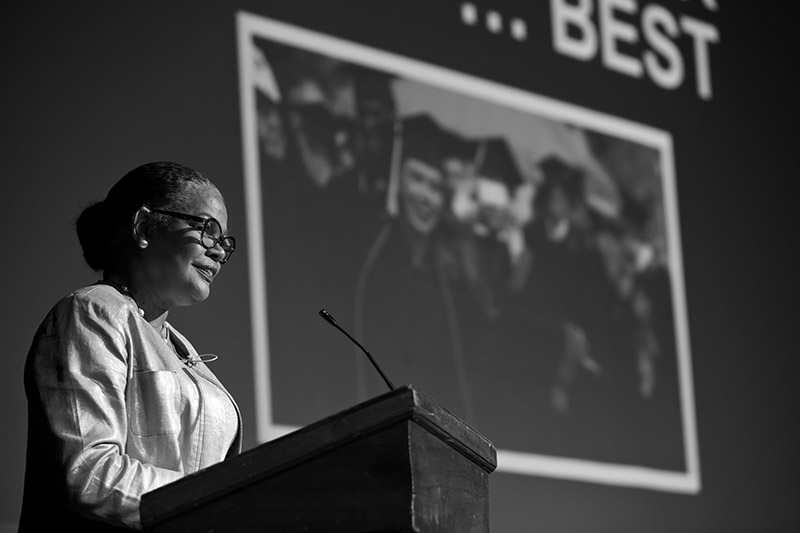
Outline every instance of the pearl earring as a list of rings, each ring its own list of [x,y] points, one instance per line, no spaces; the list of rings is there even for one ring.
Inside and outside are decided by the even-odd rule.
[[[139,247],[143,249],[147,247],[149,244],[149,242],[145,239],[141,239],[139,242]]]

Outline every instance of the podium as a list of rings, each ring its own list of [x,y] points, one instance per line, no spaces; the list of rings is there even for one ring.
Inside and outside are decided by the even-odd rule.
[[[483,533],[489,531],[488,475],[496,468],[496,450],[486,438],[420,391],[403,386],[143,495],[140,514],[146,530],[158,533],[193,532],[414,532]]]

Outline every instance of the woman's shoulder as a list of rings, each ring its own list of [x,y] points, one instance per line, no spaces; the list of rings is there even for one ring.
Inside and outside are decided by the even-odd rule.
[[[99,283],[77,289],[64,296],[53,305],[40,324],[34,336],[33,347],[50,342],[56,339],[67,339],[88,334],[91,330],[113,330],[120,331],[125,328],[120,325],[135,323],[134,315],[139,311],[132,299],[121,294],[112,287]]]
[[[63,297],[54,305],[54,312],[73,310],[89,310],[113,316],[139,311],[131,297],[124,295],[111,286],[104,283],[99,282],[75,290]]]

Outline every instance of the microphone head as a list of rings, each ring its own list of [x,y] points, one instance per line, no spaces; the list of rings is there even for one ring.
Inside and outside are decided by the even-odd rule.
[[[332,315],[325,309],[323,308],[318,312],[321,317],[332,324],[336,324],[336,322]]]

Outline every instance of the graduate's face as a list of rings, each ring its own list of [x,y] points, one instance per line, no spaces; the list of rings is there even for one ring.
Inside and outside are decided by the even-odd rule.
[[[401,171],[400,188],[400,202],[403,215],[412,228],[421,233],[428,233],[432,231],[438,222],[444,202],[443,185],[444,179],[441,171],[437,168],[414,158],[409,158],[404,161]]]
[[[564,191],[557,186],[551,193],[547,203],[547,214],[553,219],[559,220],[567,218],[571,207],[569,199]]]

